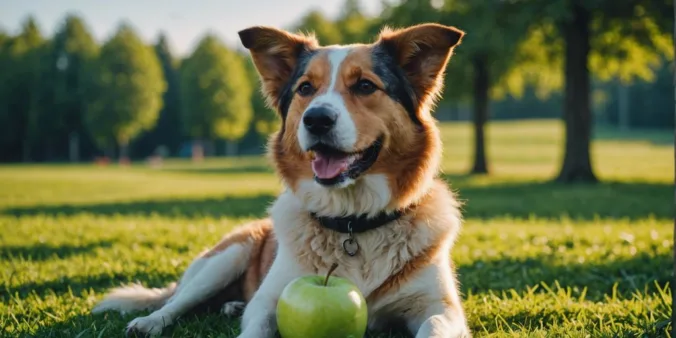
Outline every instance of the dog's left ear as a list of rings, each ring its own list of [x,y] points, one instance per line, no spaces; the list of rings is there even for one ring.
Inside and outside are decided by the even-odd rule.
[[[386,29],[381,32],[377,43],[385,49],[396,61],[404,71],[413,88],[418,102],[425,102],[431,97],[438,95],[443,84],[443,74],[454,48],[459,45],[465,33],[457,28],[433,23],[426,23],[398,30],[392,30]]]
[[[281,92],[291,77],[298,61],[302,54],[316,48],[318,44],[315,38],[291,33],[271,27],[255,26],[237,32],[243,45],[249,51],[262,81],[262,91],[270,107],[279,108],[279,103]]]

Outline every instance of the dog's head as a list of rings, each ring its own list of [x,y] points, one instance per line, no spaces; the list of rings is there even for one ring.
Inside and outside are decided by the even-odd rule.
[[[322,47],[313,37],[295,34],[269,27],[252,27],[239,32],[241,42],[249,50],[261,78],[262,90],[269,106],[278,112],[282,120],[282,127],[270,140],[270,154],[286,186],[307,199],[324,200],[326,205],[345,203],[325,212],[331,214],[358,212],[373,213],[383,209],[403,207],[415,201],[428,187],[437,171],[441,148],[438,131],[430,110],[441,90],[444,70],[454,49],[460,42],[465,33],[456,28],[437,24],[423,24],[399,30],[384,29],[375,43]]]

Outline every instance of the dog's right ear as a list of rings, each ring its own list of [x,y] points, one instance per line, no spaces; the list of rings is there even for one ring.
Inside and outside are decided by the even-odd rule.
[[[269,105],[278,109],[282,91],[291,77],[298,61],[302,54],[318,47],[318,43],[315,38],[294,34],[271,27],[255,26],[237,32],[243,45],[249,50],[256,68],[260,76],[262,84],[262,91]]]

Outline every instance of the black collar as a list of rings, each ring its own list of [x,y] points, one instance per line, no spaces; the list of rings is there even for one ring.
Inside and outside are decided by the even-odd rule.
[[[391,213],[382,212],[372,218],[368,218],[366,214],[360,215],[354,215],[339,217],[318,216],[314,213],[311,213],[311,216],[318,221],[321,226],[342,233],[350,233],[350,227],[353,234],[354,233],[360,233],[375,229],[388,223],[398,219],[403,215],[403,211],[397,210]]]

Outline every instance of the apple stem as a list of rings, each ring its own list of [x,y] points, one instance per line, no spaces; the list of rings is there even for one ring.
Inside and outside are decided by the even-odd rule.
[[[328,272],[324,281],[324,286],[326,286],[328,282],[330,276],[338,266],[338,263],[333,263]]]

